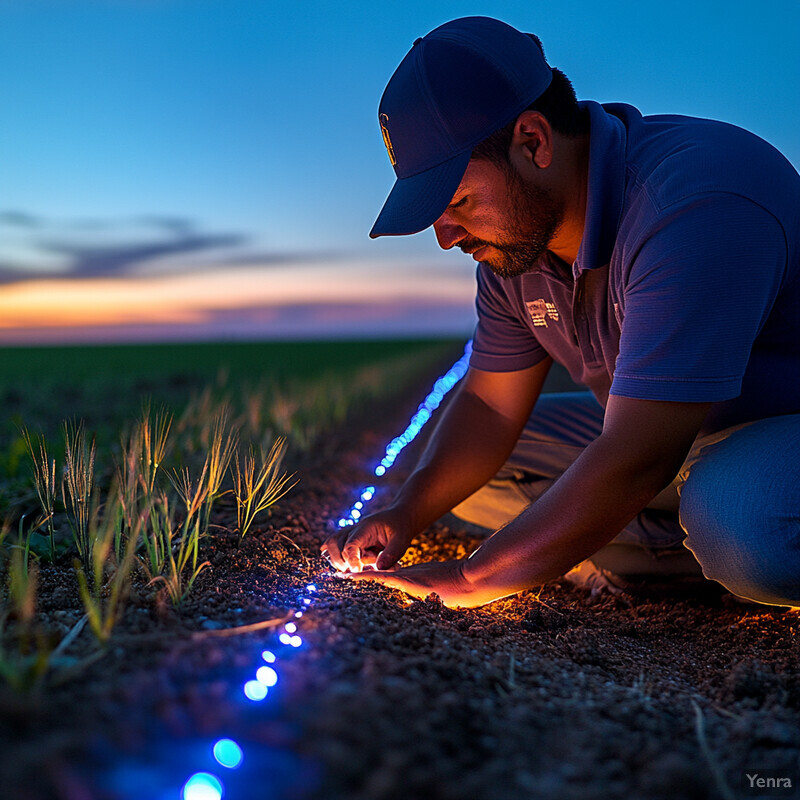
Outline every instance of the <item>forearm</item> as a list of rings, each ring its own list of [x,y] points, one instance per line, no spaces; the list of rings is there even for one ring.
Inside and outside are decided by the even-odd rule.
[[[374,579],[422,598],[435,591],[448,606],[475,607],[557,578],[611,540],[678,472],[711,404],[646,401],[611,396],[606,411],[603,432],[547,492],[517,518],[493,535],[469,559],[417,564],[403,569],[365,573],[359,579]],[[397,561],[396,554],[387,567]]]
[[[507,460],[520,434],[522,425],[509,420],[488,406],[480,398],[462,388],[447,408],[416,468],[403,485],[390,506],[400,510],[407,516],[411,528],[418,533],[490,480]]]
[[[537,502],[488,540],[463,565],[464,577],[487,602],[491,595],[499,597],[552,580],[605,545],[671,481],[677,474],[711,404],[673,403],[612,398],[607,409],[603,434],[588,447],[567,471]]]
[[[363,573],[356,577],[374,579],[403,590],[416,597],[425,597],[434,591],[447,606],[476,607],[556,578],[607,542],[670,478],[666,462],[655,464],[629,458],[605,441],[597,440],[549,491],[515,520],[496,533],[468,559],[417,564],[397,571]]]
[[[464,563],[464,574],[468,581],[483,591],[498,597],[553,580],[609,542],[672,478],[680,465],[668,460],[651,462],[619,452],[618,446],[601,438],[590,445],[566,473],[533,505],[489,539]]]

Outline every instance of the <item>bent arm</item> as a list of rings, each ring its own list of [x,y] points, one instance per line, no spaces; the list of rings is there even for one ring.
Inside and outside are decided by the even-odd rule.
[[[504,373],[492,373],[470,368],[462,385],[437,426],[416,468],[396,495],[391,507],[406,509],[412,528],[418,533],[480,488],[495,475],[509,457],[532,411],[552,362],[548,359],[527,370]]]
[[[679,470],[707,414],[710,404],[649,401],[612,396],[609,401],[602,434],[589,446],[548,492],[518,517],[491,537],[462,564],[462,572],[472,597],[456,604],[478,605],[555,579],[609,542],[660,491],[669,484]]]
[[[405,482],[388,508],[365,518],[350,530],[330,537],[322,546],[336,569],[358,571],[364,566],[376,562],[381,569],[392,567],[405,551],[414,536],[486,483],[506,461],[531,413],[552,362],[548,359],[524,370],[504,373],[492,373],[471,368],[445,410],[416,468]]]

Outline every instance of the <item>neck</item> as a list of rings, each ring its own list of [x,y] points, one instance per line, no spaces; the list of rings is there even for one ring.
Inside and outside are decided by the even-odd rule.
[[[549,247],[550,251],[570,265],[576,260],[584,233],[588,185],[589,149],[589,134],[573,138],[560,137],[561,162],[563,171],[558,184],[563,188],[561,193],[564,213],[564,217]]]

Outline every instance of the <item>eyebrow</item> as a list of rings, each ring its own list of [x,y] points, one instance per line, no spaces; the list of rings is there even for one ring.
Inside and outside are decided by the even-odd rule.
[[[459,198],[455,195],[447,207],[449,209],[453,207],[459,203],[463,198],[466,193],[467,192],[462,192],[461,196]]]

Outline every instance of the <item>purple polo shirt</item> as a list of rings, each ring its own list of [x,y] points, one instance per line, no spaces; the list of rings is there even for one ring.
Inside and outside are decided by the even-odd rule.
[[[525,275],[501,280],[484,264],[478,265],[477,324],[470,366],[487,371],[511,371],[529,368],[549,356],[566,367],[574,380],[587,386],[604,406],[610,394],[649,400],[714,402],[703,432],[774,415],[800,412],[800,175],[770,144],[743,130],[725,123],[679,116],[643,116],[631,105],[586,103],[591,120],[588,196],[584,234],[576,262],[570,267],[548,251]]]

